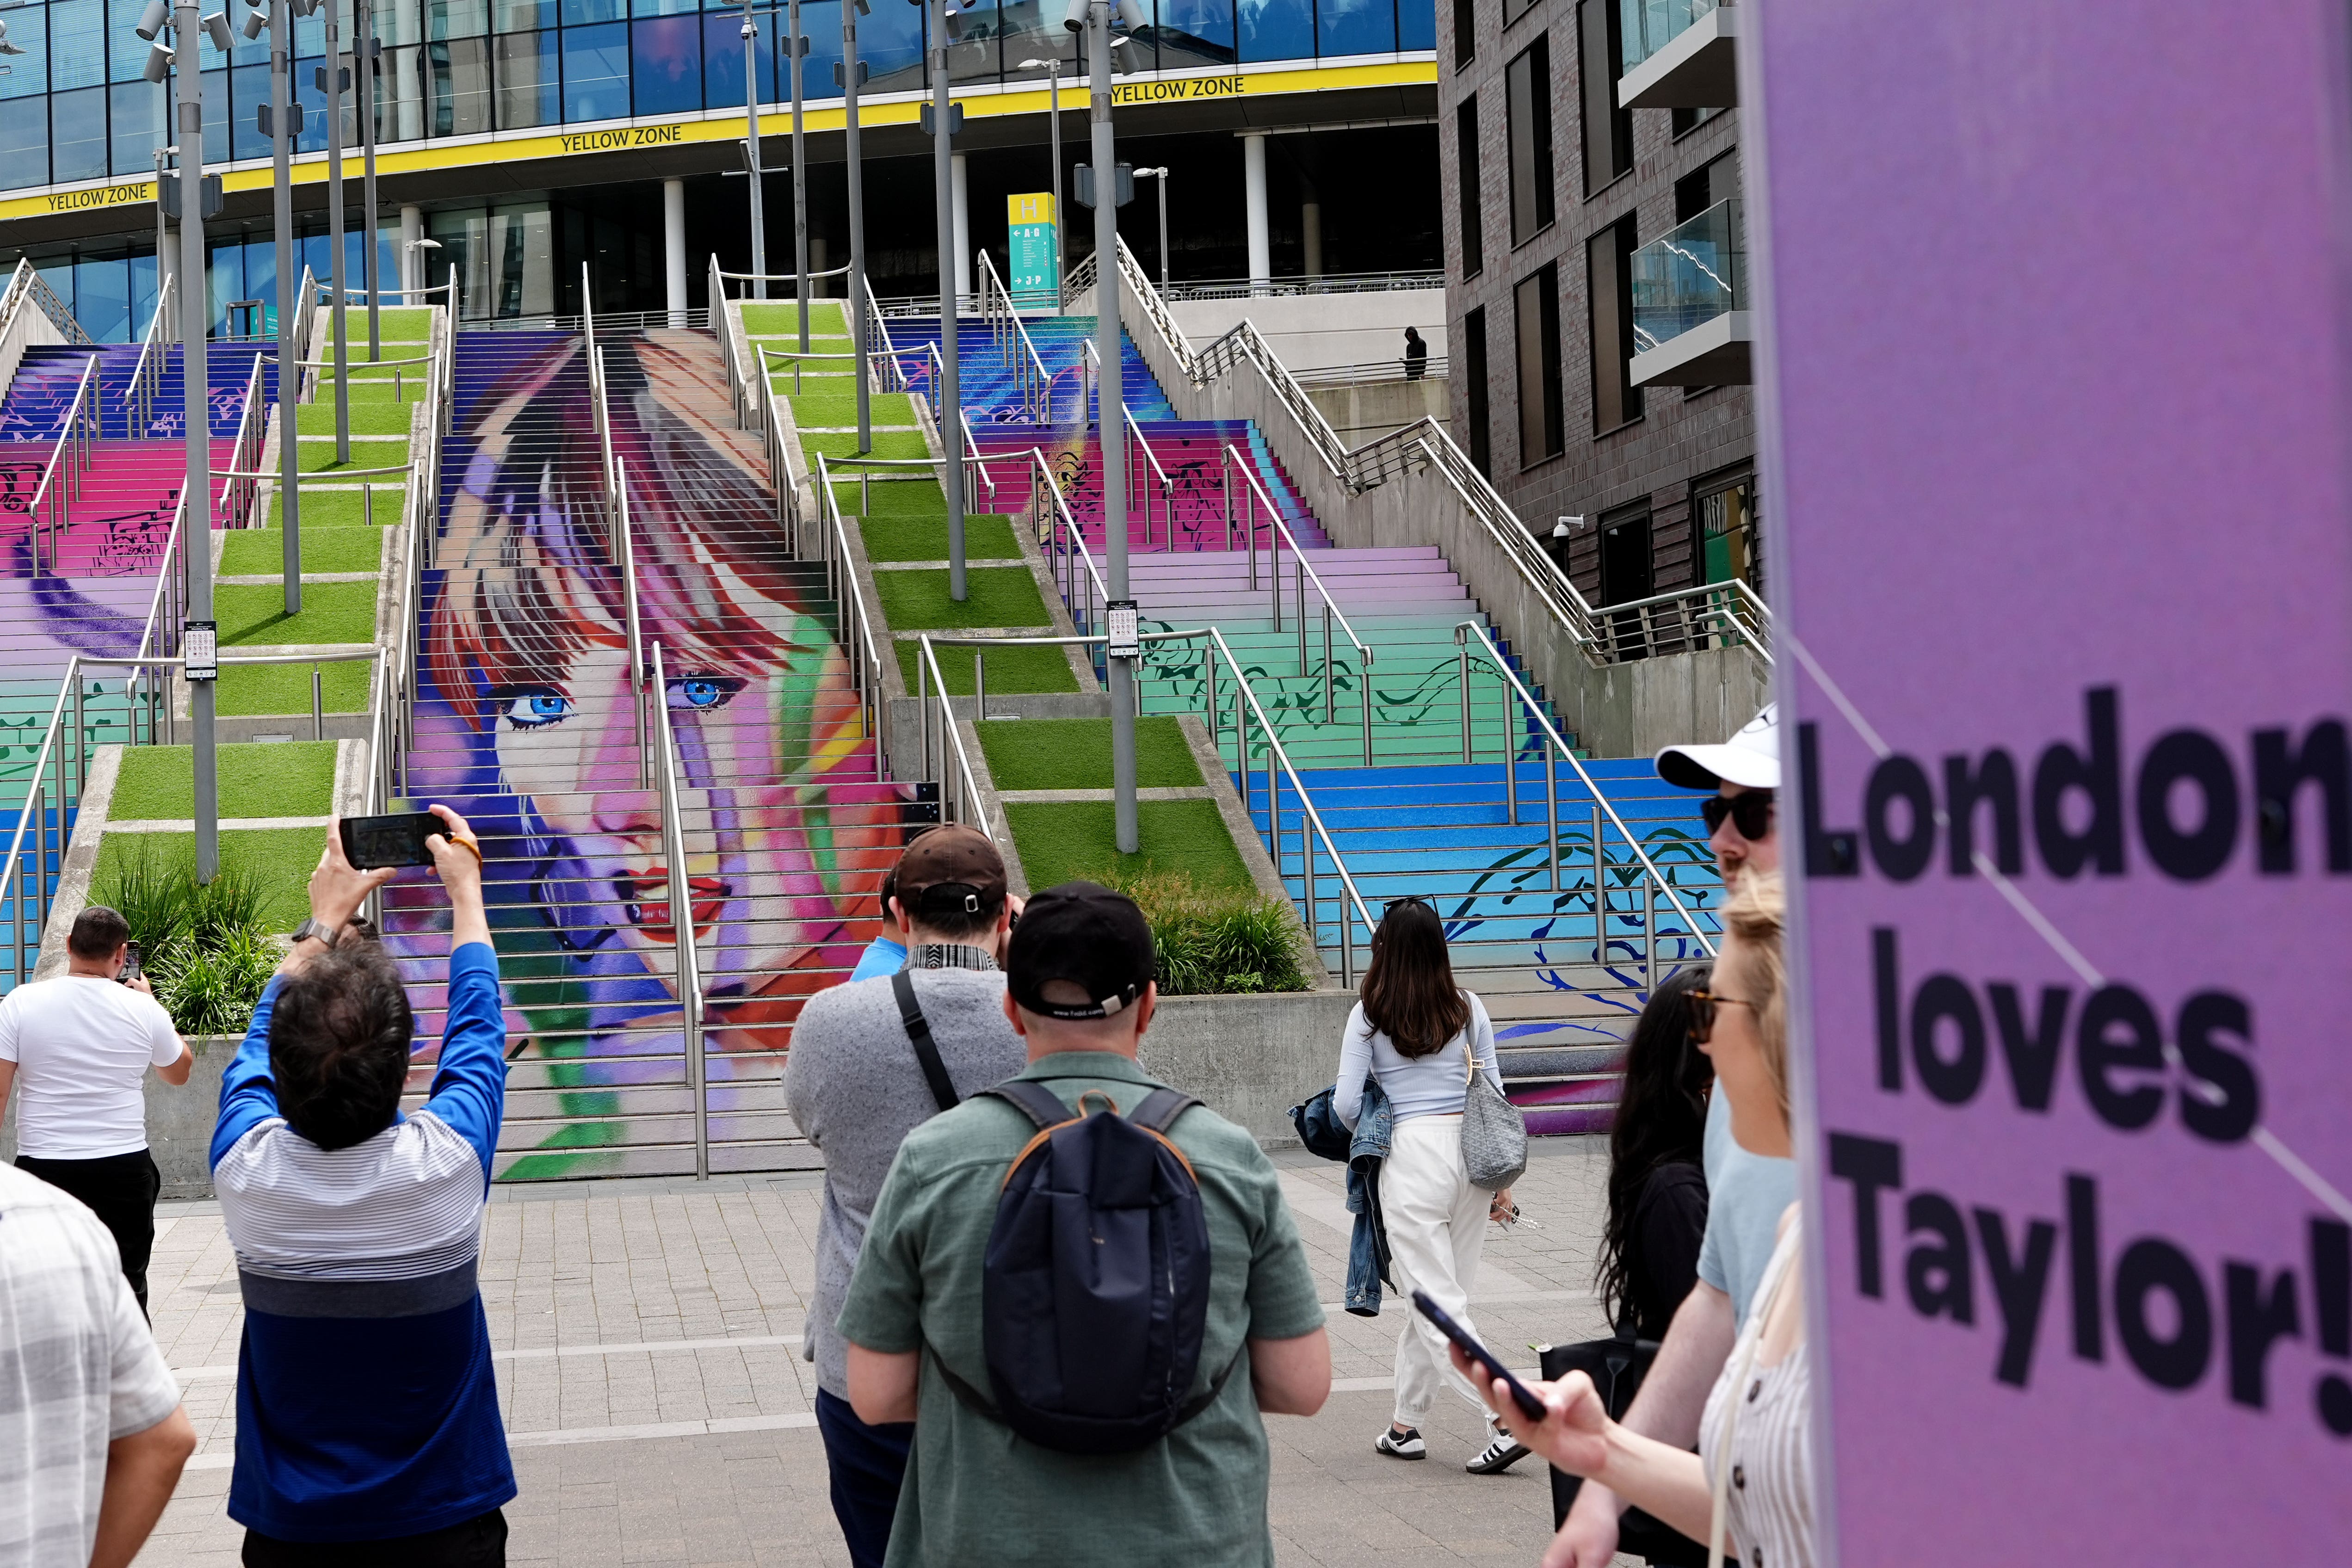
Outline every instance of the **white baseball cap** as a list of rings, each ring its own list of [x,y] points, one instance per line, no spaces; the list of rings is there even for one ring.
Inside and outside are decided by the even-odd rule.
[[[1752,789],[1778,789],[1781,773],[1777,731],[1777,704],[1769,704],[1726,743],[1669,746],[1656,753],[1655,764],[1658,774],[1667,782],[1681,787],[1715,790],[1724,781]]]

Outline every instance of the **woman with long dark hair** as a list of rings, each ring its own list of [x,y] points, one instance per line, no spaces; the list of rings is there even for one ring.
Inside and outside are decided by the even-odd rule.
[[[1370,961],[1346,1029],[1332,1105],[1351,1130],[1360,1118],[1367,1079],[1375,1079],[1390,1106],[1392,1126],[1390,1152],[1381,1165],[1379,1192],[1391,1261],[1404,1272],[1401,1289],[1423,1289],[1465,1327],[1471,1324],[1466,1291],[1475,1275],[1489,1219],[1513,1214],[1508,1189],[1490,1194],[1469,1183],[1461,1146],[1462,1110],[1474,1070],[1501,1088],[1492,1026],[1481,1001],[1454,982],[1443,923],[1428,902],[1413,898],[1391,903],[1372,940]],[[1427,1457],[1419,1427],[1443,1383],[1483,1410],[1474,1388],[1450,1370],[1445,1339],[1421,1313],[1407,1311],[1395,1358],[1393,1424],[1375,1442],[1378,1452],[1405,1460]],[[1465,1467],[1475,1473],[1499,1472],[1528,1451],[1496,1430],[1486,1448]]]
[[[1701,1161],[1706,1110],[1714,1080],[1713,1063],[1691,1040],[1691,992],[1705,990],[1712,968],[1703,964],[1685,968],[1656,986],[1629,1042],[1623,1082],[1612,1134],[1607,1215],[1597,1264],[1597,1288],[1612,1328],[1643,1340],[1662,1341],[1671,1319],[1695,1281],[1709,1199]]]

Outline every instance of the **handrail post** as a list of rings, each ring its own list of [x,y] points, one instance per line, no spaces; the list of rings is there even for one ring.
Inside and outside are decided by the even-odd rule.
[[[1519,815],[1517,780],[1517,727],[1514,695],[1507,683],[1503,683],[1500,693],[1503,710],[1502,733],[1504,773],[1509,825],[1516,826],[1519,822]]]
[[[1456,631],[1462,762],[1467,763],[1473,761],[1471,728],[1472,722],[1472,709],[1469,691],[1469,662],[1466,642],[1458,627]]]
[[[1594,864],[1592,895],[1595,927],[1595,965],[1599,966],[1606,964],[1606,943],[1605,924],[1608,911],[1607,865],[1604,834],[1605,817],[1601,805],[1597,799],[1591,810],[1591,847]]]
[[[1547,744],[1542,747],[1545,780],[1547,837],[1547,851],[1549,872],[1549,888],[1552,892],[1560,891],[1560,871],[1559,847],[1559,825],[1558,813],[1559,802],[1555,758],[1552,747]]]

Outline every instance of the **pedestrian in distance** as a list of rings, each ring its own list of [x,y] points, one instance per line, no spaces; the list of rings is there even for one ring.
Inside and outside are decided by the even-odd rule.
[[[1005,1015],[1003,957],[1013,911],[1002,857],[985,835],[970,826],[943,825],[914,839],[891,874],[889,910],[904,944],[897,973],[822,991],[806,1005],[795,1026],[783,1076],[786,1101],[798,1127],[824,1155],[825,1176],[817,1242],[818,1271],[805,1342],[818,1370],[816,1413],[829,1466],[832,1502],[856,1568],[879,1568],[887,1549],[912,1433],[902,1422],[869,1426],[850,1405],[845,1346],[835,1329],[884,1179],[908,1134],[942,1110],[1021,1070],[1027,1052]]]
[[[1442,921],[1427,901],[1412,897],[1389,903],[1372,942],[1370,959],[1344,1032],[1333,1109],[1351,1130],[1360,1118],[1367,1079],[1377,1079],[1393,1118],[1390,1151],[1380,1171],[1380,1203],[1392,1262],[1405,1273],[1401,1290],[1423,1289],[1465,1328],[1473,1326],[1468,1300],[1490,1220],[1516,1217],[1508,1188],[1490,1194],[1471,1184],[1461,1144],[1465,1101],[1474,1071],[1502,1089],[1491,1022],[1480,999],[1454,981]],[[1420,1427],[1444,1384],[1483,1409],[1474,1386],[1448,1373],[1444,1337],[1426,1317],[1408,1312],[1394,1352],[1394,1417],[1374,1443],[1379,1454],[1417,1461],[1428,1453]],[[1497,1428],[1465,1468],[1475,1474],[1500,1473],[1528,1452]]]
[[[1414,327],[1409,325],[1404,331],[1406,345],[1404,363],[1404,374],[1407,381],[1421,381],[1425,374],[1428,357],[1428,345]]]
[[[890,975],[902,967],[908,953],[893,902],[896,893],[897,871],[895,868],[885,878],[878,893],[878,907],[884,922],[883,929],[863,951],[848,979],[850,983]]]
[[[1794,1162],[1752,1152],[1733,1138],[1727,1100],[1717,1091],[1709,1105],[1702,1152],[1709,1203],[1696,1284],[1685,1299],[1622,1424],[1626,1430],[1687,1449],[1697,1441],[1705,1396],[1727,1362],[1777,1241],[1779,1218],[1795,1196]],[[1777,874],[1780,865],[1776,795],[1781,775],[1776,707],[1769,704],[1724,744],[1680,744],[1661,750],[1654,763],[1668,784],[1715,792],[1700,805],[1727,898],[1736,898],[1750,877]],[[1603,1484],[1583,1485],[1544,1560],[1545,1568],[1606,1568],[1616,1554],[1622,1502]]]
[[[142,1313],[148,1307],[147,1274],[154,1237],[154,1208],[162,1183],[147,1138],[143,1077],[150,1067],[167,1085],[185,1086],[195,1060],[142,974],[124,975],[132,934],[118,910],[91,905],[78,915],[68,935],[66,973],[18,986],[0,1001],[0,1106],[16,1086],[17,1167],[75,1196],[96,1215],[115,1240],[121,1270]]]
[[[1596,1268],[1596,1288],[1613,1330],[1639,1340],[1662,1342],[1675,1314],[1695,1284],[1709,1205],[1702,1159],[1705,1128],[1715,1079],[1711,1059],[1693,1039],[1691,993],[1706,988],[1712,966],[1698,964],[1684,968],[1660,983],[1643,1010],[1631,1037],[1612,1133],[1607,1210]]]
[[[1486,1398],[1517,1436],[1562,1470],[1585,1476],[1696,1540],[1713,1542],[1727,1529],[1734,1561],[1761,1568],[1811,1568],[1817,1560],[1811,1497],[1810,1358],[1801,1302],[1800,1209],[1792,1201],[1777,1221],[1778,1235],[1751,1310],[1705,1403],[1696,1452],[1630,1431],[1612,1420],[1591,1378],[1581,1371],[1533,1388],[1547,1412],[1534,1423],[1513,1405],[1506,1384],[1475,1373]],[[1709,1051],[1739,1145],[1759,1156],[1790,1159],[1783,895],[1780,877],[1751,870],[1723,910],[1726,931],[1709,987],[1690,993],[1695,1037]],[[1472,1376],[1471,1364],[1456,1353],[1455,1367]]]
[[[1072,882],[1032,898],[1010,940],[1004,1014],[1026,1042],[1027,1067],[1017,1076],[908,1133],[881,1192],[841,1317],[853,1406],[868,1424],[915,1421],[914,1445],[887,1559],[890,1568],[1050,1563],[1114,1563],[1121,1568],[1270,1568],[1269,1452],[1262,1413],[1312,1415],[1328,1394],[1331,1362],[1316,1287],[1272,1163],[1249,1133],[1148,1075],[1136,1058],[1157,1005],[1150,931],[1132,901],[1094,883]]]
[[[115,1242],[99,1218],[65,1191],[24,1172],[0,1167],[0,1356],[8,1370],[0,1388],[0,1562],[19,1568],[126,1568],[152,1531],[198,1441],[175,1384],[122,1270]]]
[[[504,1110],[506,1036],[497,962],[484,910],[479,846],[465,820],[446,805],[432,806],[446,829],[425,839],[450,907],[446,1016],[437,1063],[422,1106],[400,1114],[415,1022],[397,970],[380,944],[351,929],[362,903],[396,873],[352,868],[333,823],[309,889],[310,910],[226,1073],[210,1161],[247,1313],[237,1373],[236,1455],[226,1512],[247,1529],[241,1560],[250,1568],[478,1568],[504,1563],[507,1526],[500,1508],[516,1495],[477,1275],[483,1212]]]

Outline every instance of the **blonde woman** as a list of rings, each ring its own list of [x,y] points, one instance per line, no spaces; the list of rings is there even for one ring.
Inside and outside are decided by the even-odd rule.
[[[1578,1372],[1557,1384],[1533,1385],[1549,1408],[1542,1423],[1527,1422],[1505,1393],[1454,1352],[1454,1364],[1481,1386],[1490,1404],[1520,1440],[1560,1468],[1594,1480],[1696,1540],[1707,1540],[1717,1500],[1722,1500],[1733,1558],[1751,1568],[1812,1568],[1815,1557],[1810,1438],[1810,1356],[1803,1328],[1798,1205],[1789,1206],[1751,1312],[1706,1406],[1696,1456],[1629,1431],[1612,1420],[1589,1378]],[[1718,1091],[1728,1099],[1734,1138],[1751,1153],[1786,1158],[1791,1153],[1788,1107],[1782,884],[1779,876],[1750,873],[1721,913],[1727,929],[1708,990],[1691,993],[1692,1035],[1714,1060]]]

